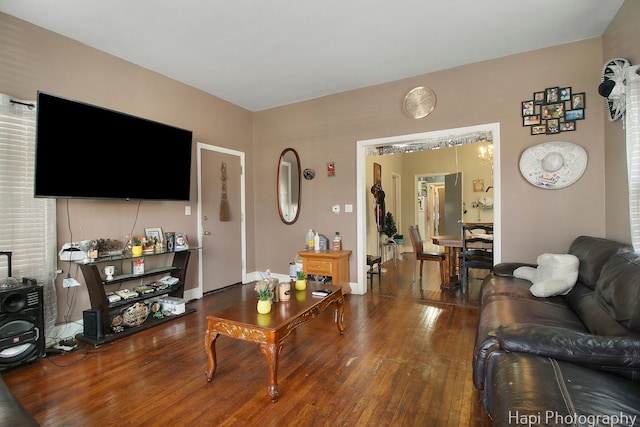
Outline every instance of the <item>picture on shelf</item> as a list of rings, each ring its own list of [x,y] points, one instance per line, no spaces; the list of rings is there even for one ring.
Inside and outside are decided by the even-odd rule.
[[[137,275],[144,274],[144,258],[140,258],[142,259],[137,259],[132,261],[132,273],[133,275]]]
[[[164,244],[164,235],[162,231],[162,228],[158,227],[154,227],[150,228],[145,228],[145,235],[147,238],[151,238],[155,240],[157,243]]]
[[[188,241],[187,234],[185,233],[176,233],[175,236],[175,249],[176,251],[188,249]]]

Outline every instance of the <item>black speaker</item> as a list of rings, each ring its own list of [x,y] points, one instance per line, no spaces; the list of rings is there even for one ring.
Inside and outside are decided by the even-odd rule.
[[[102,337],[102,311],[98,309],[92,309],[83,311],[83,335],[88,338],[97,339]]]
[[[24,285],[14,287],[0,288],[0,371],[29,362],[45,355],[44,318],[43,291],[42,286]]]

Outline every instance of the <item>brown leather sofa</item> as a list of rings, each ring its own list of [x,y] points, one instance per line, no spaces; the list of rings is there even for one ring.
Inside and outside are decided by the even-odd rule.
[[[640,425],[640,253],[634,253],[631,246],[600,238],[581,236],[573,241],[568,252],[580,259],[578,283],[567,295],[544,298],[533,297],[529,290],[531,282],[513,277],[514,268],[531,264],[513,263],[499,264],[483,282],[480,299],[480,313],[473,359],[473,378],[475,387],[483,391],[483,404],[496,425],[571,425],[583,421],[585,425],[610,425],[610,421],[622,420],[617,425]]]
[[[40,425],[35,420],[24,408],[11,392],[6,385],[0,375],[0,426],[23,427],[35,427]]]

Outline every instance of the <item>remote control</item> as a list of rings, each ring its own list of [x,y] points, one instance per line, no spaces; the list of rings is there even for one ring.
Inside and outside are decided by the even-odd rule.
[[[324,289],[320,290],[312,291],[312,296],[320,297],[324,297],[332,293],[332,291],[327,289]]]

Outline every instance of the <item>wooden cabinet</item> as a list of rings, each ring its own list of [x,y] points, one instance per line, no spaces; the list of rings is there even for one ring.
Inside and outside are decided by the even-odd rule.
[[[338,251],[332,250],[324,251],[301,251],[297,253],[303,259],[303,271],[307,274],[315,274],[327,276],[331,276],[333,284],[343,286],[343,290],[348,293],[350,286],[349,258],[352,251],[348,250],[342,250]]]
[[[120,339],[146,329],[172,320],[195,311],[195,309],[186,307],[184,314],[166,316],[161,318],[155,318],[150,315],[145,322],[138,326],[128,327],[117,333],[112,332],[111,324],[113,316],[138,302],[148,303],[166,296],[182,298],[184,293],[184,284],[190,255],[194,248],[180,251],[152,254],[139,257],[121,256],[104,258],[88,263],[80,263],[79,265],[85,280],[92,310],[99,310],[101,322],[101,328],[96,337],[86,336],[82,333],[77,335],[77,339],[97,346]],[[107,293],[121,288],[123,283],[149,278],[149,282],[167,275],[169,275],[178,279],[176,283],[164,289],[113,302],[108,301]],[[101,273],[101,268],[109,264],[122,264],[138,259],[161,256],[174,256],[171,265],[148,269],[142,274],[125,273],[114,276],[112,280],[106,282]]]

